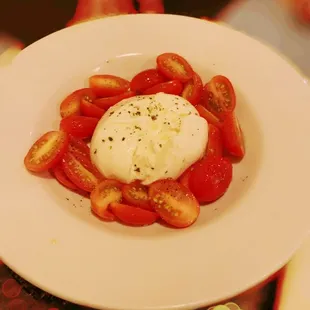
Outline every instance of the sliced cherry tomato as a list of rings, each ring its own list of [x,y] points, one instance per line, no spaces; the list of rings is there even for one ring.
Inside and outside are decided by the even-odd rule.
[[[60,113],[62,118],[67,117],[73,115],[80,115],[80,106],[81,98],[85,96],[89,97],[90,98],[95,99],[95,95],[93,91],[89,88],[84,88],[75,91],[69,95],[61,102],[60,107]]]
[[[224,119],[226,114],[230,112],[234,111],[236,103],[236,97],[234,89],[231,83],[226,77],[218,75],[212,78],[211,81],[206,84],[204,88],[204,104],[209,111],[221,119]]]
[[[172,80],[178,80],[182,82],[186,82],[190,80],[193,76],[194,72],[190,64],[181,56],[177,54],[173,53],[166,53],[159,55],[157,58],[157,68],[163,75]]]
[[[97,177],[92,173],[92,169],[87,169],[85,163],[86,162],[80,162],[75,155],[69,152],[67,152],[64,156],[62,162],[62,166],[64,171],[67,176],[78,188],[87,192],[91,192],[95,187],[97,185],[98,181]]]
[[[228,114],[223,123],[222,131],[223,133],[223,141],[225,149],[232,155],[241,158],[243,158],[245,154],[245,149],[243,135],[238,121],[234,113],[229,113],[231,114]]]
[[[60,162],[63,155],[68,149],[69,139],[68,134],[64,132],[60,131],[50,131],[45,134],[34,143],[28,152],[24,159],[24,163],[26,167],[29,171],[36,172],[41,172],[46,171],[56,166]]]
[[[201,100],[203,93],[203,85],[201,77],[196,73],[194,73],[193,78],[186,83],[183,90],[182,95],[182,97],[189,101],[192,105],[197,105]]]
[[[223,146],[222,133],[220,129],[215,126],[211,124],[209,124],[208,141],[206,153],[207,158],[208,157],[212,156],[221,158],[223,154]]]
[[[123,204],[117,203],[110,203],[110,208],[112,212],[119,220],[125,224],[133,226],[143,226],[150,225],[157,221],[159,217],[157,213],[139,208]]]
[[[173,226],[179,228],[184,228],[189,226],[193,224],[196,220],[200,212],[200,207],[198,202],[192,193],[186,187],[179,183],[173,180],[168,179],[157,181],[150,185],[149,191],[150,199],[152,205],[155,210],[164,221]]]
[[[58,165],[52,169],[52,173],[58,182],[65,187],[74,191],[78,190],[78,187],[69,179],[65,173],[61,164]]]
[[[179,181],[182,185],[189,189],[189,179],[192,168],[191,166],[190,168],[189,168],[180,176]]]
[[[113,221],[115,218],[113,214],[108,210],[109,205],[114,202],[120,202],[122,199],[122,184],[115,180],[104,180],[99,183],[91,193],[90,197],[91,201],[91,208],[94,213],[99,217],[104,220],[109,221]]]
[[[134,183],[124,185],[122,189],[122,191],[123,197],[128,204],[133,206],[152,211],[153,209],[150,204],[148,193],[148,188],[138,182],[134,182]]]
[[[99,119],[104,115],[105,111],[104,109],[100,108],[96,105],[93,102],[89,97],[83,97],[81,100],[80,108],[81,112],[81,114],[85,116],[97,118]]]
[[[82,139],[76,138],[70,135],[69,140],[69,147],[68,149],[71,153],[76,154],[80,154],[86,157],[90,160],[90,149],[89,147]]]
[[[148,69],[137,74],[132,80],[130,84],[130,86],[131,90],[137,93],[142,94],[145,90],[150,88],[158,84],[162,83],[166,81],[165,77],[157,70],[155,69]]]
[[[125,99],[130,98],[136,95],[136,93],[132,91],[128,91],[122,94],[110,97],[96,99],[94,102],[95,105],[102,109],[107,110],[114,105],[121,101]]]
[[[89,82],[90,86],[94,91],[97,96],[102,97],[107,97],[119,95],[129,90],[130,86],[130,82],[122,78],[112,75],[94,75],[89,78]]]
[[[189,181],[189,185],[190,189],[200,203],[208,203],[214,201],[218,199],[225,193],[229,186],[232,180],[232,164],[228,159],[224,158],[211,157],[207,157],[193,165],[193,169],[190,174]]]
[[[15,298],[19,296],[22,288],[20,284],[16,282],[16,280],[12,278],[10,278],[5,281],[4,281],[2,285],[1,290],[3,294],[6,298]]]
[[[183,85],[180,81],[174,80],[175,81],[171,81],[158,84],[148,89],[143,92],[144,95],[149,95],[156,94],[162,92],[168,94],[177,95],[181,95],[183,89]]]
[[[204,107],[202,105],[198,105],[197,104],[196,109],[201,117],[207,120],[208,124],[212,124],[218,127],[221,127],[221,124],[219,119]]]
[[[96,127],[99,120],[98,118],[89,117],[83,116],[70,116],[61,120],[60,125],[60,129],[70,134],[75,137],[80,138],[82,139],[91,137]]]
[[[298,19],[302,22],[306,24],[309,24],[310,22],[310,4],[309,0],[295,0],[292,2],[294,5],[295,12],[296,14]]]

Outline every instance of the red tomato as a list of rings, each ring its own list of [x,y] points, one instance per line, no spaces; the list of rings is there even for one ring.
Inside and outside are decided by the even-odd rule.
[[[222,157],[223,153],[223,147],[222,134],[220,129],[215,126],[211,124],[209,124],[208,142],[207,146],[206,155],[208,157],[212,156],[217,157]]]
[[[85,116],[97,118],[99,119],[104,115],[105,111],[105,110],[98,107],[97,105],[93,104],[93,102],[90,98],[86,97],[83,97],[81,100],[80,108],[81,112],[81,114]]]
[[[115,180],[104,180],[99,183],[91,193],[90,197],[91,201],[91,208],[94,213],[100,218],[107,221],[112,221],[115,219],[113,214],[108,210],[109,205],[114,202],[120,202],[122,199],[122,184]]]
[[[24,163],[26,167],[29,171],[36,172],[41,172],[46,171],[57,165],[68,148],[69,138],[66,132],[58,131],[50,131],[45,134],[34,143],[28,152],[24,159]]]
[[[214,201],[218,199],[225,193],[229,186],[232,180],[232,165],[230,161],[225,158],[207,157],[193,165],[193,169],[190,174],[189,181],[189,185],[190,189],[200,203],[208,203]]]
[[[22,288],[20,284],[16,282],[16,280],[12,278],[10,278],[3,282],[1,289],[3,294],[6,298],[15,298],[19,296]]]
[[[232,155],[241,158],[243,158],[245,154],[245,149],[243,135],[238,121],[234,113],[229,113],[231,114],[228,114],[223,123],[222,131],[223,133],[223,141],[225,149]]]
[[[190,168],[189,168],[180,176],[179,181],[182,185],[189,189],[189,178],[192,168],[191,166]]]
[[[219,119],[204,107],[201,105],[197,105],[196,108],[200,116],[207,120],[208,124],[212,124],[218,127],[221,127],[221,124]]]
[[[61,120],[60,125],[60,129],[70,134],[75,137],[80,138],[82,139],[91,137],[96,127],[99,120],[97,118],[82,116],[70,116]]]
[[[64,171],[62,165],[58,165],[52,169],[52,173],[58,182],[65,187],[74,191],[78,190],[78,187],[73,183],[71,181],[67,176]]]
[[[68,147],[69,152],[73,153],[74,154],[80,154],[86,157],[90,160],[90,149],[88,145],[81,139],[70,136],[69,139],[69,149]]]
[[[191,104],[196,105],[200,102],[203,94],[203,85],[202,81],[200,77],[197,73],[194,73],[193,78],[186,83],[184,87],[184,89],[182,93],[182,97],[189,101]]]
[[[166,81],[165,77],[155,69],[148,69],[137,74],[132,80],[130,84],[130,86],[131,90],[137,93],[143,93],[145,90],[150,88],[158,84],[162,83]]]
[[[132,97],[136,95],[135,92],[131,91],[128,91],[122,94],[111,97],[101,98],[95,100],[94,103],[97,106],[102,109],[107,110],[112,106],[116,104],[122,100],[125,99]]]
[[[143,226],[150,225],[157,221],[159,217],[157,213],[139,208],[123,204],[117,203],[110,203],[110,208],[112,212],[119,220],[125,224],[133,226]]]
[[[221,119],[224,119],[226,114],[230,112],[234,111],[236,103],[236,97],[234,89],[231,83],[226,77],[218,75],[212,78],[211,81],[206,84],[204,88],[204,104],[209,111],[214,114]]]
[[[192,193],[186,187],[179,183],[173,180],[168,179],[166,180],[160,180],[150,185],[149,192],[150,200],[152,205],[155,210],[164,221],[173,226],[179,228],[184,228],[189,226],[193,224],[196,220],[200,212],[200,207],[198,202]]]
[[[177,95],[181,95],[183,88],[183,86],[181,82],[176,80],[172,81],[171,81],[158,84],[148,89],[143,92],[144,95],[149,95],[156,94],[162,92],[168,94]]]
[[[148,188],[138,182],[134,182],[134,183],[124,185],[122,189],[122,191],[123,197],[128,204],[133,206],[152,211],[153,209],[150,204],[148,194]]]
[[[310,4],[309,0],[294,0],[293,2],[295,11],[299,20],[304,23],[309,24],[310,22]]]
[[[119,95],[129,90],[130,85],[129,81],[126,80],[122,78],[112,75],[94,75],[89,78],[89,82],[90,86],[94,91],[97,96],[102,97],[107,97]]]
[[[193,76],[194,72],[190,64],[182,57],[181,56],[174,53],[165,53],[163,54],[158,56],[157,59],[157,67],[158,71],[162,73],[163,75],[172,80],[178,80],[182,82],[186,82],[190,80]]]
[[[95,187],[97,185],[98,181],[97,177],[93,174],[91,167],[90,165],[88,170],[85,166],[86,166],[85,162],[80,162],[75,155],[69,152],[67,152],[64,156],[62,162],[62,166],[65,173],[71,182],[75,184],[78,188],[87,192],[91,192]]]
[[[67,117],[73,115],[80,115],[80,106],[81,98],[85,96],[86,96],[93,99],[95,98],[95,96],[93,92],[90,88],[84,88],[75,91],[69,95],[61,102],[60,107],[60,113],[62,118]]]

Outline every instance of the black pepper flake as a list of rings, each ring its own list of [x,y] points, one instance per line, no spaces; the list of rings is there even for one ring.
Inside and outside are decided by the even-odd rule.
[[[142,139],[138,139],[139,143],[141,140]]]
[[[139,167],[134,170],[139,173],[140,172],[140,168]]]
[[[157,118],[155,115],[151,117],[151,118],[154,122]]]
[[[165,171],[165,174],[169,173],[168,172],[168,171],[169,170]]]
[[[67,201],[69,201],[69,198],[66,198]]]
[[[141,130],[141,127],[140,127],[136,125],[135,124],[135,129]]]
[[[156,168],[152,167],[150,168],[153,170]]]
[[[112,137],[108,137],[109,141],[113,141],[113,138]]]
[[[97,149],[95,149],[94,152],[94,154],[97,154]]]
[[[114,111],[113,111],[109,113],[110,116],[114,114]]]
[[[110,146],[109,148],[111,151],[112,147],[112,146]]]
[[[103,140],[102,138],[102,142],[105,142],[104,138]]]
[[[125,137],[123,137],[122,140],[123,142],[125,139]]]
[[[159,144],[160,148],[162,148],[162,144]]]

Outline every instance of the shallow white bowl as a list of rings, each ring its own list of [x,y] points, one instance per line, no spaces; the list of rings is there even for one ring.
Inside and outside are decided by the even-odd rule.
[[[164,15],[133,15],[108,18],[75,26],[50,35],[24,50],[15,60],[7,75],[6,84],[1,90],[1,170],[2,175],[0,217],[0,255],[11,268],[34,284],[53,294],[71,301],[96,308],[119,309],[189,309],[213,303],[237,294],[261,281],[286,263],[308,232],[310,213],[308,184],[310,152],[308,138],[310,131],[310,89],[294,68],[265,46],[244,35],[222,26],[192,18]],[[23,168],[23,157],[33,141],[46,131],[59,126],[59,102],[68,92],[85,85],[89,75],[99,72],[114,74],[129,78],[139,71],[155,65],[155,55],[169,51],[179,53],[189,60],[206,81],[214,75],[223,74],[231,79],[237,91],[237,113],[245,134],[247,154],[241,163],[235,165],[233,182],[227,194],[217,202],[203,209],[197,222],[189,229],[175,230],[156,225],[143,228],[129,228],[116,223],[104,223],[91,215],[88,201],[65,190],[54,179],[35,177]]]

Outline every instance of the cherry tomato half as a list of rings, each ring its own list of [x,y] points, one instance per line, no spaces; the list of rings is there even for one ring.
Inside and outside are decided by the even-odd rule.
[[[60,113],[62,118],[64,118],[73,115],[80,115],[80,105],[81,99],[85,96],[89,98],[95,99],[95,95],[93,91],[89,88],[84,88],[75,91],[69,95],[61,102],[60,107]]]
[[[232,180],[232,164],[228,159],[224,158],[211,157],[207,157],[194,164],[189,179],[189,185],[190,189],[200,203],[207,203],[212,202],[220,198],[225,193],[229,186]]]
[[[104,180],[99,183],[91,193],[90,197],[91,201],[91,208],[94,213],[100,218],[107,221],[113,221],[115,218],[113,214],[108,210],[109,205],[114,202],[120,202],[122,199],[122,184],[115,180]]]
[[[159,217],[157,213],[139,208],[123,204],[117,203],[110,203],[110,208],[112,212],[119,220],[125,224],[133,226],[143,226],[150,225],[157,221]]]
[[[137,74],[132,80],[130,84],[130,86],[131,90],[139,94],[142,94],[145,90],[150,88],[158,84],[162,83],[166,81],[165,77],[157,70],[155,69],[148,69]]]
[[[231,83],[226,77],[218,75],[212,78],[211,81],[206,84],[204,88],[204,104],[209,111],[221,119],[224,119],[227,113],[234,111],[236,104],[236,97],[234,89]]]
[[[88,170],[86,167],[85,160],[82,164],[74,154],[67,152],[64,156],[62,160],[62,166],[65,173],[69,180],[73,183],[80,189],[87,192],[91,192],[95,187],[97,185],[98,181],[97,177],[92,173],[91,165]]]
[[[157,181],[150,185],[149,192],[150,200],[152,205],[154,209],[164,221],[173,226],[179,228],[184,228],[189,226],[193,224],[197,219],[200,212],[200,207],[198,202],[192,193],[186,187],[179,183],[173,180],[168,179],[164,180]]]
[[[183,88],[183,84],[179,81],[177,80],[173,80],[173,81],[166,82],[158,84],[148,89],[143,92],[144,95],[149,95],[156,94],[162,92],[168,94],[177,95],[181,95]]]
[[[50,170],[58,182],[65,187],[69,189],[74,191],[78,190],[78,187],[69,179],[65,173],[61,164],[60,164]]]
[[[245,148],[243,136],[239,123],[234,113],[229,113],[226,117],[223,123],[222,131],[223,133],[223,141],[225,149],[232,155],[241,158],[243,158],[245,154]]]
[[[196,73],[194,73],[193,78],[186,83],[184,87],[184,89],[182,93],[182,97],[189,101],[192,105],[197,105],[201,100],[203,93],[203,85],[201,77]]]
[[[134,183],[124,185],[122,189],[122,192],[124,200],[130,205],[144,209],[153,211],[153,209],[150,204],[148,193],[148,188],[138,182],[134,182]]]
[[[50,131],[45,134],[36,141],[32,146],[24,159],[24,163],[26,167],[29,171],[36,172],[41,172],[46,171],[52,168],[58,164],[61,160],[63,154],[67,151],[69,142],[69,138],[67,133],[60,131]]]
[[[157,68],[159,72],[160,72],[169,79],[174,80],[178,80],[182,82],[186,82],[190,80],[193,76],[194,72],[190,64],[181,56],[177,54],[173,53],[165,53],[158,56],[156,62],[157,60]]]
[[[98,118],[89,117],[83,116],[70,116],[61,120],[60,125],[60,129],[70,134],[75,137],[80,138],[82,139],[91,137],[96,127],[99,120]]]
[[[208,124],[212,124],[218,127],[221,127],[221,124],[219,119],[213,114],[209,111],[203,106],[199,104],[196,107],[196,109],[201,117],[207,120]]]
[[[76,138],[70,135],[69,138],[69,144],[68,151],[74,154],[80,154],[86,157],[90,160],[90,149],[89,147],[82,139]]]
[[[220,129],[215,126],[211,124],[209,124],[208,141],[206,153],[207,158],[208,157],[212,156],[221,158],[223,154],[223,146],[222,133]]]
[[[89,97],[83,97],[81,100],[80,106],[81,114],[85,116],[97,118],[99,119],[104,115],[105,111],[104,109],[100,108],[96,105],[93,102]]]
[[[124,99],[130,98],[136,95],[136,93],[132,91],[128,91],[122,94],[110,97],[96,99],[94,102],[95,105],[102,109],[107,110],[111,107],[113,106]]]
[[[89,78],[89,83],[90,87],[94,90],[95,94],[100,97],[107,97],[119,95],[129,90],[130,85],[129,81],[126,80],[120,77],[119,77],[112,75],[94,75]]]

